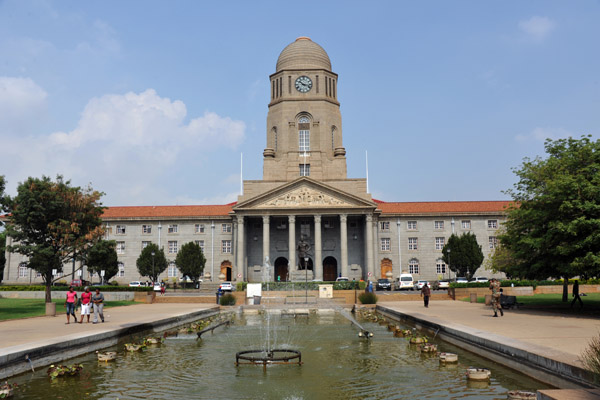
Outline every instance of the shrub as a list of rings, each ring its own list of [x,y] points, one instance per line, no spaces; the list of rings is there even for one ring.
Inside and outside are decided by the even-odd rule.
[[[365,290],[367,283],[366,281],[359,281],[359,290]]]
[[[225,306],[232,306],[236,304],[236,297],[231,294],[224,294],[220,299],[220,305]]]
[[[246,290],[247,284],[247,282],[237,282],[236,287],[237,292],[242,291]]]
[[[363,304],[376,304],[377,302],[377,296],[373,293],[361,293],[358,297],[359,301]]]
[[[582,362],[585,368],[591,371],[596,374],[600,374],[600,336],[596,336],[591,339],[589,343],[587,348],[582,352],[581,357]]]

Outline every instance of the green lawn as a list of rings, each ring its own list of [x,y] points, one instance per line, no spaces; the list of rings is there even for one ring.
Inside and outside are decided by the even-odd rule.
[[[42,299],[22,299],[0,298],[0,321],[5,320],[42,316],[45,315],[45,301]],[[131,305],[140,303],[133,301],[105,301],[105,308]],[[57,314],[65,314],[64,302],[64,298],[53,299],[53,302],[56,303],[56,310]],[[79,312],[77,312],[78,318],[79,316]]]
[[[531,296],[517,296],[517,302],[521,304],[523,309],[534,309],[559,312],[571,312],[571,303],[574,298],[570,295],[567,303],[562,302],[562,293],[560,294],[538,294]],[[600,313],[600,293],[591,293],[581,296],[584,306],[582,311],[586,314],[596,314]],[[480,303],[485,303],[485,297],[478,297],[477,302]],[[578,301],[574,306],[574,311],[579,311],[580,307]],[[470,301],[470,298],[463,298],[462,301]]]

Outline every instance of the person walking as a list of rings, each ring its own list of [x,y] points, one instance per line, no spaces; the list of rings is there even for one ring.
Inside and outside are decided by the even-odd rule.
[[[575,280],[574,285],[573,283],[572,296],[575,298],[572,300],[571,307],[572,309],[574,305],[577,300],[579,301],[580,305],[580,309],[584,308],[583,307],[583,303],[579,293],[579,285],[578,280]]]
[[[500,302],[501,293],[500,286],[500,282],[496,279],[491,279],[489,288],[492,290],[492,297],[491,302],[494,313],[493,317],[498,317],[497,313],[500,311],[500,315],[503,316],[503,311]]]
[[[81,315],[79,323],[83,323],[84,316],[87,315],[87,323],[91,322],[90,321],[90,309],[92,305],[91,303],[91,299],[92,295],[90,292],[89,287],[85,287],[84,292],[81,296]]]
[[[431,295],[431,291],[429,287],[427,282],[426,281],[421,290],[421,297],[423,297],[424,303],[425,308],[428,308],[429,300]]]
[[[104,307],[104,295],[101,293],[99,288],[96,288],[95,294],[92,296],[91,300],[93,304],[94,311],[94,315],[93,324],[97,324],[98,322],[98,317],[99,315],[101,320],[104,324],[103,305]]]
[[[160,292],[161,296],[164,296],[166,291],[166,285],[164,281],[162,282],[161,283],[160,288]]]
[[[72,315],[74,319],[74,323],[77,323],[77,319],[75,313],[75,306],[77,299],[77,294],[74,290],[72,286],[70,286],[67,292],[66,297],[65,305],[66,309],[67,323],[65,324],[70,324],[70,316]]]

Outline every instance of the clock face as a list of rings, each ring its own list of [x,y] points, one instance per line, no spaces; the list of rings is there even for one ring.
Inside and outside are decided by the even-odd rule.
[[[312,89],[312,82],[310,78],[306,76],[300,76],[300,77],[296,79],[295,84],[296,89],[301,93],[305,93]]]

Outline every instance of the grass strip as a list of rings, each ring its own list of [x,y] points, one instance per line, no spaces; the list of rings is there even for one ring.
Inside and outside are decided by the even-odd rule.
[[[45,299],[22,299],[0,298],[0,321],[10,320],[23,318],[43,316],[45,315]],[[105,301],[105,308],[107,308],[140,304],[139,302],[131,301]],[[65,314],[65,309],[64,304],[65,300],[61,298],[62,299],[53,299],[53,302],[56,303],[56,311],[57,315]]]

